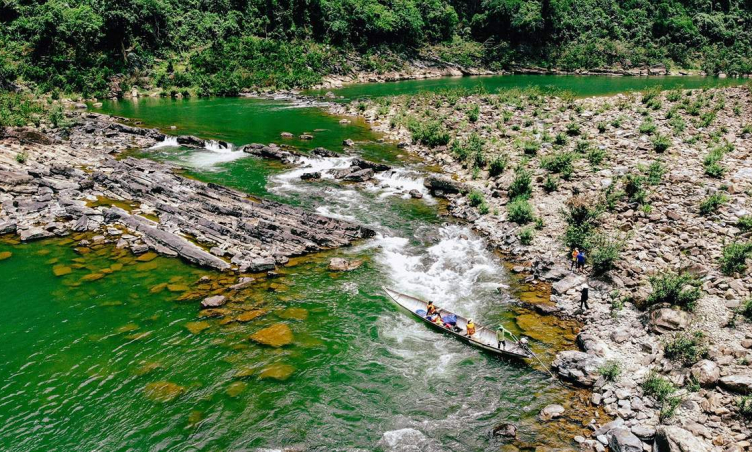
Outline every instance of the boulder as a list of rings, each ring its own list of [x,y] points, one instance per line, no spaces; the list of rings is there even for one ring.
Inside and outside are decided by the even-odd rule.
[[[570,274],[562,279],[552,284],[552,293],[560,295],[564,294],[570,290],[580,286],[586,282],[586,276],[574,274]]]
[[[696,437],[686,430],[676,426],[662,426],[657,427],[653,452],[713,452],[713,447],[704,440]]]
[[[584,352],[573,350],[566,350],[558,353],[552,365],[562,377],[572,380],[579,384],[587,387],[593,386],[600,376],[599,370],[605,363],[604,359]]]
[[[424,181],[424,186],[430,190],[432,194],[436,195],[438,191],[445,195],[450,194],[467,193],[468,189],[464,184],[455,181],[448,178],[436,176],[429,176]]]
[[[503,423],[494,427],[492,431],[492,436],[497,436],[509,438],[515,438],[517,434],[517,428],[514,424],[508,423]]]
[[[700,361],[693,366],[691,370],[691,374],[694,378],[701,386],[706,387],[714,386],[718,381],[720,377],[720,368],[715,362],[706,359]]]
[[[345,139],[342,144],[347,147],[350,147],[354,146],[355,143],[354,142],[352,139]]]
[[[421,199],[423,198],[423,194],[418,190],[417,189],[413,189],[409,191],[409,193],[410,197],[416,199]]]
[[[354,270],[358,268],[363,264],[363,260],[350,260],[342,258],[331,258],[328,268],[332,271],[349,271]]]
[[[540,413],[540,418],[545,421],[557,418],[561,416],[565,411],[564,407],[560,405],[556,404],[552,404],[545,407]]]
[[[662,308],[653,311],[650,315],[650,320],[649,327],[652,332],[659,334],[663,334],[685,329],[688,325],[690,321],[690,314],[684,311],[668,308]]]
[[[222,295],[216,295],[209,297],[205,298],[201,303],[202,308],[214,308],[222,306],[226,303],[226,297]]]
[[[292,138],[295,136],[291,133],[287,132],[281,132],[280,135],[283,138]]]
[[[308,173],[304,173],[299,177],[303,180],[316,180],[321,179],[321,173],[319,172],[306,172]]]
[[[359,158],[355,158],[350,165],[355,166],[362,168],[369,168],[377,172],[382,172],[387,171],[392,169],[391,166],[385,164],[372,162]]]
[[[720,381],[721,386],[728,390],[743,394],[752,394],[752,374],[736,374],[722,377]]]
[[[311,155],[313,155],[321,157],[325,157],[329,158],[338,157],[339,155],[335,152],[322,147],[317,147],[310,151]]]
[[[642,441],[628,429],[619,427],[621,428],[616,428],[611,431],[608,444],[611,452],[643,452],[643,448]]]

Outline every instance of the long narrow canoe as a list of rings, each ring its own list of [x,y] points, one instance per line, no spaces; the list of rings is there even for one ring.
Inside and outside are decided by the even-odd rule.
[[[424,315],[418,313],[419,310],[424,313],[427,309],[427,302],[419,299],[387,288],[383,288],[389,297],[396,303],[408,311],[414,316],[432,327],[445,333],[453,336],[465,342],[494,354],[509,356],[519,358],[532,358],[533,354],[525,347],[508,339],[505,349],[499,349],[495,331],[479,325],[476,322],[476,333],[471,337],[466,337],[466,331],[467,319],[450,311],[437,307],[437,311],[443,316],[451,314],[455,314],[457,321],[457,326],[462,330],[457,332],[436,324],[425,318]]]

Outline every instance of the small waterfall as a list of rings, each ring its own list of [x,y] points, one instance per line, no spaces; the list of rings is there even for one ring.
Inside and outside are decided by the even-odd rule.
[[[177,137],[165,135],[165,137],[163,141],[157,143],[150,148],[148,149],[156,149],[168,147],[178,147],[180,146],[177,140]]]
[[[232,144],[215,140],[206,140],[204,144],[204,148],[209,151],[219,153],[223,153],[234,152],[234,147]]]
[[[378,181],[378,184],[368,189],[380,192],[380,197],[384,198],[397,195],[406,199],[411,197],[409,191],[416,190],[422,194],[426,202],[430,204],[435,203],[435,199],[431,197],[428,189],[423,185],[424,177],[422,173],[414,170],[403,168],[399,168],[388,171],[377,173],[374,178]]]

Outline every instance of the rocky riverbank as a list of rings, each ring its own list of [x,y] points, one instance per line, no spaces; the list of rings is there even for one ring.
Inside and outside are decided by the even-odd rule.
[[[657,92],[588,99],[549,97],[535,90],[503,92],[499,95],[477,95],[462,91],[381,99],[372,102],[330,107],[335,114],[360,114],[408,150],[441,167],[450,177],[427,178],[426,185],[433,193],[449,198],[451,214],[466,220],[516,263],[513,271],[529,273],[528,280],[552,283],[551,303],[540,309],[579,318],[585,325],[577,340],[582,350],[561,352],[554,363],[555,371],[574,384],[592,388],[591,404],[601,406],[615,421],[603,424],[591,422],[591,436],[575,438],[583,451],[679,451],[750,451],[750,397],[752,393],[752,329],[745,315],[752,316],[749,299],[752,280],[746,260],[751,250],[752,165],[750,161],[752,130],[752,95],[747,87],[713,90]],[[587,265],[582,272],[570,272],[570,253],[575,246],[587,252]],[[579,309],[582,285],[589,285],[590,309]]]
[[[93,232],[96,243],[114,243],[139,255],[151,250],[167,256],[178,256],[190,262],[219,270],[249,273],[270,271],[295,256],[345,246],[374,234],[371,230],[349,222],[325,217],[294,207],[267,200],[251,198],[238,191],[182,177],[179,168],[168,164],[132,158],[116,159],[121,152],[135,148],[149,148],[166,137],[157,130],[143,129],[117,123],[107,116],[87,113],[68,112],[70,127],[54,128],[43,124],[38,128],[7,128],[0,136],[0,234],[17,234],[21,241],[68,235],[72,232]],[[197,137],[183,136],[175,140],[185,146],[204,147],[207,143]],[[228,143],[214,142],[214,146],[227,147]]]

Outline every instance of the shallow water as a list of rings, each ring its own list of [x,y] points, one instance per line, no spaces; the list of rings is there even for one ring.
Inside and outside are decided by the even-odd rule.
[[[223,318],[201,318],[196,301],[180,301],[202,286],[222,291],[221,276],[164,257],[144,262],[107,246],[74,250],[70,239],[19,245],[0,239],[0,253],[13,253],[0,262],[0,287],[4,309],[0,330],[0,451],[90,450],[245,450],[299,446],[315,450],[400,450],[412,444],[422,450],[497,450],[499,445],[488,433],[498,422],[517,422],[522,442],[558,446],[570,444],[575,425],[540,425],[534,416],[548,403],[569,403],[577,394],[554,385],[545,373],[531,366],[493,357],[420,325],[397,309],[380,290],[383,285],[427,298],[489,326],[501,323],[516,333],[531,334],[533,348],[549,361],[557,348],[571,345],[576,326],[539,324],[535,315],[511,305],[514,297],[496,289],[512,282],[500,259],[468,228],[441,218],[442,204],[421,188],[425,168],[390,144],[377,143],[378,137],[358,120],[346,125],[316,108],[292,108],[283,102],[242,99],[146,100],[105,104],[105,112],[137,118],[147,125],[241,145],[250,142],[281,142],[279,132],[314,133],[314,140],[289,140],[303,149],[321,146],[340,151],[343,138],[357,140],[355,155],[396,165],[367,186],[343,185],[327,179],[316,182],[300,181],[301,172],[345,166],[350,157],[305,160],[306,169],[291,168],[214,146],[200,151],[165,145],[139,155],[183,164],[190,175],[369,225],[377,231],[377,237],[350,248],[294,260],[297,265],[281,269],[282,276],[260,282],[234,298]],[[292,331],[291,343],[278,348],[258,344],[248,338],[267,327]],[[364,266],[350,273],[332,273],[325,267],[332,256],[364,259]],[[411,189],[423,190],[424,200],[414,200],[406,194]],[[360,93],[396,85],[363,86]],[[205,275],[211,282],[196,282]]]

